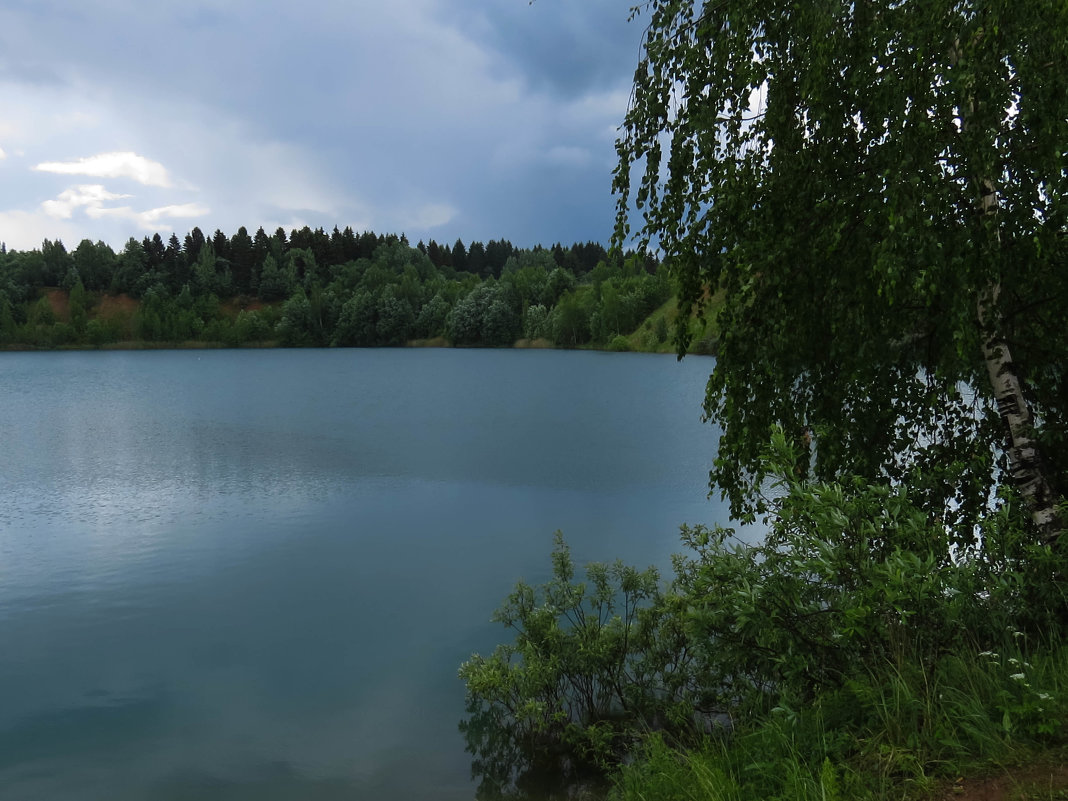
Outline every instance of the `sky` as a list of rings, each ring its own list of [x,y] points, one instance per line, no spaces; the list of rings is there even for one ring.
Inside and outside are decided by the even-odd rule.
[[[196,225],[206,233],[319,227],[406,234],[411,242],[508,239],[518,246],[608,240],[612,233],[614,142],[625,113],[643,28],[640,19],[630,22],[627,0],[210,0],[0,0],[0,239],[13,249],[38,248],[44,238],[60,239],[72,250],[82,239],[103,240],[118,250],[131,237],[184,235]]]

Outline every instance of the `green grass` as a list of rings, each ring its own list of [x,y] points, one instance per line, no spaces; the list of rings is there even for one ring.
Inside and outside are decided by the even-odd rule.
[[[675,346],[672,339],[674,330],[679,313],[677,296],[673,296],[656,309],[631,333],[625,337],[630,350],[640,352],[675,353]],[[714,354],[718,337],[715,319],[725,299],[721,291],[711,298],[701,320],[691,316],[690,322],[692,338],[688,352],[695,354]]]
[[[983,787],[973,798],[1030,801],[1068,799],[1068,774],[1064,758],[1068,751],[1068,646],[1061,642],[1024,651],[1010,637],[1002,651],[947,655],[934,666],[888,664],[876,672],[850,680],[842,688],[796,710],[780,707],[755,720],[738,722],[731,733],[722,732],[689,749],[672,746],[652,735],[642,757],[621,769],[613,796],[618,801],[685,801],[769,799],[821,801],[840,799],[932,799]]]

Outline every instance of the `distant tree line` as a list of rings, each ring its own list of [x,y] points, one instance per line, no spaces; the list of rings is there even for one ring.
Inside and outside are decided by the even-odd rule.
[[[170,343],[197,341],[236,345],[260,343],[294,346],[396,346],[415,340],[444,340],[460,346],[510,346],[522,338],[546,340],[559,346],[606,345],[633,330],[671,294],[669,281],[655,258],[645,253],[610,253],[597,243],[517,248],[505,239],[444,245],[431,240],[412,247],[404,236],[304,228],[288,234],[281,227],[269,236],[261,227],[251,237],[243,226],[231,237],[218,230],[209,238],[197,227],[181,240],[173,233],[166,243],[158,233],[139,241],[132,237],[118,254],[106,243],[84,240],[71,252],[59,241],[45,240],[39,250],[16,251],[0,246],[0,345],[41,347],[96,346],[128,340]],[[666,331],[649,332],[662,341]]]

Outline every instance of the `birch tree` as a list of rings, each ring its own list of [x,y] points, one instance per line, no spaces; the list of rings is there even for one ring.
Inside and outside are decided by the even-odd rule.
[[[711,478],[742,520],[761,512],[761,453],[775,427],[783,427],[807,455],[797,468],[825,478],[853,473],[873,480],[908,481],[963,542],[1001,489],[1011,487],[1043,538],[1058,541],[1065,526],[1057,508],[1068,480],[1068,264],[1065,231],[1068,199],[1068,4],[1059,0],[649,0],[633,12],[647,27],[629,109],[617,144],[618,243],[636,238],[660,248],[680,287],[679,354],[688,344],[688,313],[704,314],[710,297],[723,293],[717,363],[708,385],[705,413],[724,430]]]

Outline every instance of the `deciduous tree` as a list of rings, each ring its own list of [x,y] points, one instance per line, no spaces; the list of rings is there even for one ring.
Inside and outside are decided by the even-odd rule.
[[[617,146],[618,242],[630,237],[631,203],[640,208],[639,238],[658,244],[680,285],[679,353],[686,347],[688,313],[704,309],[711,294],[723,292],[719,350],[706,401],[707,416],[725,428],[711,480],[730,497],[734,514],[744,518],[760,511],[761,452],[776,424],[812,449],[811,466],[821,478],[851,472],[873,479],[911,481],[963,540],[989,505],[993,488],[1010,477],[1046,538],[1059,538],[1063,525],[1054,508],[1068,480],[1068,372],[1066,228],[1068,217],[1068,72],[1068,7],[1064,3],[961,0],[830,0],[813,4],[783,0],[653,0],[638,11],[650,15],[630,108]]]

